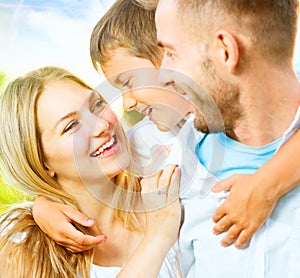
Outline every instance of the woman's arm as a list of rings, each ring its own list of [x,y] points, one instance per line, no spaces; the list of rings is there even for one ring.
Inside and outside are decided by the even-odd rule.
[[[218,183],[212,191],[219,192],[225,190],[230,190],[230,193],[222,205],[218,208],[214,214],[213,219],[216,224],[213,231],[217,234],[228,231],[224,238],[222,239],[221,244],[225,246],[229,245],[235,242],[235,246],[240,248],[247,244],[253,235],[265,222],[275,207],[277,202],[282,196],[296,187],[300,182],[300,148],[300,129],[273,157],[254,174],[250,175],[235,175]]]
[[[178,236],[181,218],[181,211],[179,199],[180,169],[174,165],[169,167],[161,173],[153,177],[142,180],[142,193],[146,202],[145,207],[149,207],[146,212],[147,222],[147,229],[144,238],[133,255],[122,270],[118,276],[119,278],[128,277],[134,277],[153,278],[158,276],[164,260],[168,252],[177,240]],[[179,277],[180,269],[178,269],[176,273],[173,273],[173,277]]]

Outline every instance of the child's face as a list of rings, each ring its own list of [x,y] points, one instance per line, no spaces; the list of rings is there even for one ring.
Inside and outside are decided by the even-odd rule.
[[[170,88],[164,88],[159,84],[158,75],[158,69],[155,68],[151,61],[133,56],[129,54],[127,49],[122,48],[118,48],[112,51],[112,57],[106,65],[102,69],[107,78],[112,85],[122,90],[124,110],[130,110],[135,109],[143,114],[148,115],[150,120],[154,122],[160,130],[165,131],[172,129],[175,126],[188,114],[192,111],[191,105],[183,96],[178,94]]]

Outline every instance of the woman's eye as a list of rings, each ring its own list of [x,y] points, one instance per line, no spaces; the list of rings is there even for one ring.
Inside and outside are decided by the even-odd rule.
[[[77,121],[74,121],[71,123],[64,129],[63,133],[65,133],[69,131],[74,129],[79,123],[79,121],[75,120]]]
[[[102,109],[105,105],[105,103],[101,100],[97,100],[94,105],[92,109],[93,114],[94,113],[98,111],[100,110],[98,109]]]

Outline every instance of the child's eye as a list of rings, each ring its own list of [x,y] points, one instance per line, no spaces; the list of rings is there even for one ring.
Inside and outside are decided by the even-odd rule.
[[[128,87],[129,87],[131,80],[131,78],[128,78],[123,84],[122,86],[123,88]]]
[[[71,122],[64,130],[63,133],[65,133],[69,131],[74,129],[79,123],[80,122],[76,120],[76,121]]]

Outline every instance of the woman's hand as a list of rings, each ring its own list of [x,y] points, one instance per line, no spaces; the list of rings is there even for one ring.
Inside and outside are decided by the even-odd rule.
[[[141,183],[142,187],[142,196],[144,204],[147,221],[147,229],[144,237],[137,249],[123,268],[117,277],[133,277],[154,278],[158,277],[161,268],[166,255],[177,239],[181,220],[181,211],[179,199],[180,170],[176,165],[172,165],[155,175],[142,179]],[[178,277],[180,270],[178,272],[174,277]]]
[[[177,240],[181,217],[181,211],[179,199],[180,172],[180,168],[175,165],[170,165],[165,169],[150,177],[146,177],[141,180],[142,193],[147,219],[147,231],[146,236],[148,235],[152,238],[157,236],[158,237],[164,238],[164,241],[169,240],[171,245]]]

